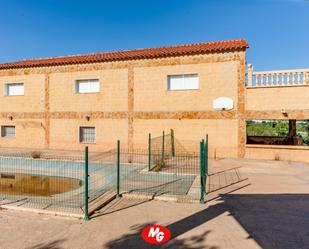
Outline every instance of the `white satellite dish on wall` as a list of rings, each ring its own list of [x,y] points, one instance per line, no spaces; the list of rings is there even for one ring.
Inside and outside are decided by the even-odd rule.
[[[234,108],[234,103],[232,99],[227,97],[220,97],[216,99],[213,102],[213,108],[217,110],[230,110]]]

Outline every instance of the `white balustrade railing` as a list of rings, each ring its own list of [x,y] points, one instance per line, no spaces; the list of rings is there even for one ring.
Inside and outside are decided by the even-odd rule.
[[[247,85],[246,83],[247,88],[268,87],[280,87],[284,86],[288,87],[295,86],[309,86],[309,69],[282,70],[268,71],[264,71],[254,72],[251,64],[248,64]]]

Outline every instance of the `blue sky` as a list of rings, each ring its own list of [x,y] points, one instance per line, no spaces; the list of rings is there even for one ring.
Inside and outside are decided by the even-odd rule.
[[[29,58],[77,54],[170,45],[226,39],[246,38],[250,45],[247,55],[247,62],[253,64],[256,70],[261,70],[303,68],[309,68],[309,0],[165,0],[130,0],[124,1],[116,0],[111,1],[50,0],[34,1],[1,0],[0,7],[0,62],[14,61]]]

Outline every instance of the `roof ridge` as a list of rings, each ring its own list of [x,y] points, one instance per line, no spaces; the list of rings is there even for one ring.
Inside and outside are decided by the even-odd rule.
[[[53,59],[69,57],[80,56],[84,56],[100,54],[128,52],[140,51],[152,49],[172,48],[183,47],[188,47],[196,45],[212,44],[219,43],[231,42],[232,41],[236,42],[241,41],[246,39],[240,38],[240,39],[220,40],[216,41],[204,42],[199,42],[186,44],[182,44],[170,45],[153,47],[139,48],[130,49],[116,50],[107,51],[101,52],[97,52],[81,54],[77,54],[58,56],[43,57],[33,58],[24,59],[21,61],[34,60],[38,60]]]
[[[103,61],[108,61],[140,59],[161,57],[176,56],[198,53],[205,53],[241,49],[245,49],[249,47],[248,42],[243,38],[238,39],[222,40],[206,42],[202,42],[187,44],[180,44],[169,46],[163,46],[147,48],[141,48],[125,50],[118,50],[103,52],[97,52],[85,54],[71,55],[34,58],[24,59],[19,61],[4,63],[0,64],[0,69],[6,69],[28,67],[50,66],[59,65],[83,63],[91,63]],[[185,48],[184,51],[180,49]]]

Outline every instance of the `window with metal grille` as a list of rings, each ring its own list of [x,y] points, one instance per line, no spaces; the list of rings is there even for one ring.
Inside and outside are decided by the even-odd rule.
[[[79,139],[80,143],[95,143],[96,135],[95,127],[80,127],[79,134]]]
[[[15,137],[16,135],[15,130],[15,126],[2,126],[1,129],[1,137]]]
[[[5,84],[4,89],[4,95],[7,96],[19,96],[24,95],[24,84],[22,83],[7,83],[9,84]]]
[[[181,74],[177,75],[169,75],[167,76],[168,90],[186,90],[199,89],[199,79],[198,74]]]
[[[76,83],[75,88],[77,93],[96,93],[100,91],[100,83],[98,79],[84,79],[82,80],[76,80]]]

